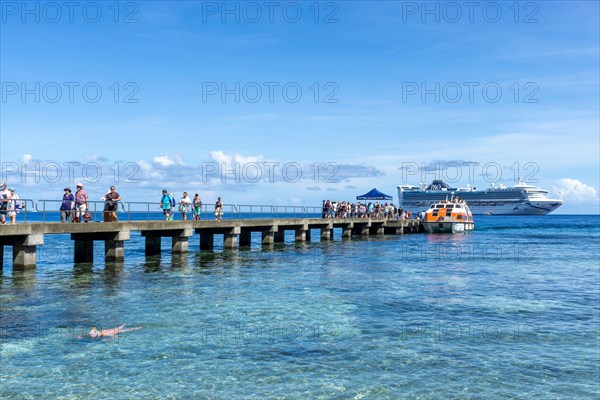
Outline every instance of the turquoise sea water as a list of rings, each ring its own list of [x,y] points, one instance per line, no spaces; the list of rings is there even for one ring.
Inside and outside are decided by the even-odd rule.
[[[7,265],[0,277],[0,398],[223,398],[383,399],[410,398],[561,398],[578,399],[599,398],[600,226],[599,216],[549,216],[541,217],[476,217],[476,231],[466,235],[410,235],[344,240],[336,229],[334,241],[294,244],[292,235],[271,250],[262,250],[257,237],[250,250],[200,252],[197,236],[191,240],[189,255],[172,258],[165,238],[161,257],[144,258],[142,237],[134,236],[126,244],[126,262],[106,265],[100,255],[93,264],[72,265],[72,243],[67,236],[46,236],[46,245],[39,249],[37,271],[15,272]],[[76,339],[91,328],[106,329],[123,324],[145,327],[112,340]]]

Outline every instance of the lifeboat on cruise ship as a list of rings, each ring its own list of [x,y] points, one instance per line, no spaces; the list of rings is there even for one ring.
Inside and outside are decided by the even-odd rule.
[[[429,233],[462,233],[474,230],[474,223],[471,211],[465,201],[459,200],[455,201],[442,201],[434,203],[430,207],[425,213],[423,224],[425,231]]]

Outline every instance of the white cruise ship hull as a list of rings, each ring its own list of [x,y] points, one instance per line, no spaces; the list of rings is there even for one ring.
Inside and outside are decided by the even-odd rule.
[[[497,205],[476,206],[470,205],[471,210],[474,215],[546,215],[558,208],[563,203],[549,202],[529,202],[525,203]]]

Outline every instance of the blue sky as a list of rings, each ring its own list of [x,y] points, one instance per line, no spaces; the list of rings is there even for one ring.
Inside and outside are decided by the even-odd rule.
[[[235,2],[155,1],[119,2],[118,11],[113,2],[81,2],[72,10],[59,2],[16,2],[1,1],[0,62],[2,84],[0,150],[3,177],[26,198],[60,197],[63,185],[83,180],[91,193],[100,195],[114,182],[125,200],[154,201],[164,186],[173,192],[198,192],[208,202],[220,195],[233,204],[318,204],[322,198],[351,199],[375,187],[396,197],[396,186],[439,178],[453,178],[457,186],[487,187],[491,183],[511,185],[519,175],[566,199],[561,213],[599,213],[600,150],[599,101],[599,3],[594,1],[474,2],[471,10],[461,2]]]

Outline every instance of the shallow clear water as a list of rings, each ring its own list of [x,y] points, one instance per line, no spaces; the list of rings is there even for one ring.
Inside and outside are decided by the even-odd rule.
[[[103,246],[96,246],[96,263],[72,265],[72,243],[67,236],[46,236],[46,245],[39,250],[36,272],[14,272],[6,265],[0,279],[0,398],[342,398],[594,398],[598,397],[600,217],[550,215],[542,217],[478,217],[476,231],[466,235],[404,235],[342,241],[336,229],[334,242],[294,244],[292,235],[271,250],[262,250],[257,237],[250,250],[201,252],[197,237],[190,241],[190,254],[172,258],[165,238],[162,257],[144,258],[142,237],[134,236],[126,244],[126,262],[106,265],[101,256]],[[145,327],[137,331],[124,333],[114,340],[76,339],[94,326],[105,330],[122,324]],[[4,259],[12,257],[7,246]]]

